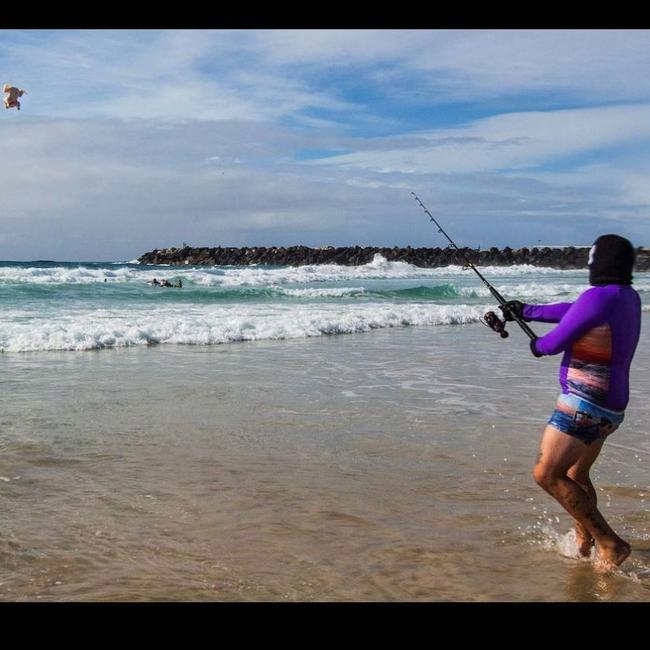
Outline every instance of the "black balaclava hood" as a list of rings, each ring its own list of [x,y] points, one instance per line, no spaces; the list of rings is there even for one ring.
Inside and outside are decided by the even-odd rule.
[[[601,286],[611,284],[632,285],[632,274],[635,258],[635,251],[630,241],[618,235],[608,233],[597,238],[589,253],[589,281],[592,286]]]

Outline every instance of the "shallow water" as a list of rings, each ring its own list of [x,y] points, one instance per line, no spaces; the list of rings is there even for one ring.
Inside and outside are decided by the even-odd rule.
[[[569,516],[533,483],[531,472],[542,430],[556,398],[558,357],[538,360],[529,355],[526,337],[514,330],[506,342],[479,325],[378,330],[370,333],[296,340],[250,342],[217,346],[165,346],[82,352],[5,353],[1,358],[3,403],[0,422],[0,599],[63,601],[650,601],[649,442],[647,434],[650,351],[648,332],[643,333],[632,374],[633,392],[625,424],[607,443],[593,473],[604,515],[635,551],[619,571],[599,575],[588,560],[574,560]]]

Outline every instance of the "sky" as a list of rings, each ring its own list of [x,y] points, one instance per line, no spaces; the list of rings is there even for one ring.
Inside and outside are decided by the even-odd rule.
[[[446,242],[412,198],[415,192],[459,246],[590,245],[599,234],[613,232],[629,237],[635,246],[650,246],[650,30],[432,30],[274,30],[28,30],[0,30],[0,81],[26,90],[20,110],[1,110],[0,130],[3,146],[0,179],[0,260],[129,261],[152,249],[175,246],[446,246]]]

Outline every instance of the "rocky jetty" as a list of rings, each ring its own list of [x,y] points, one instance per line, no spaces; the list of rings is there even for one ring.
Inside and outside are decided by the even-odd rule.
[[[304,246],[276,247],[186,247],[180,248],[155,249],[142,255],[137,261],[142,264],[195,265],[248,265],[255,264],[296,266],[318,264],[359,265],[370,263],[378,253],[390,261],[402,261],[420,267],[430,268],[464,264],[463,255],[450,247],[445,248],[379,247],[368,246],[311,248]],[[589,247],[568,247],[495,248],[483,249],[461,248],[465,257],[478,266],[505,266],[524,264],[562,269],[579,269],[587,267]],[[650,249],[637,247],[636,271],[650,271]]]

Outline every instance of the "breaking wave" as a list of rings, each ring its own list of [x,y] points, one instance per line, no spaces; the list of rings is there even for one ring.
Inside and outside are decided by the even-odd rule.
[[[382,328],[463,324],[477,322],[487,306],[412,304],[396,305],[382,304],[348,306],[334,305],[329,307],[318,305],[301,307],[289,310],[256,306],[245,308],[241,306],[147,311],[126,314],[117,311],[89,312],[52,318],[32,319],[26,322],[18,320],[3,327],[0,336],[0,350],[4,352],[20,352],[44,350],[85,350],[171,343],[194,345],[209,345],[245,341],[304,338],[327,335],[360,333]]]

